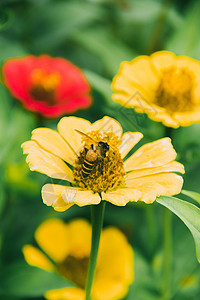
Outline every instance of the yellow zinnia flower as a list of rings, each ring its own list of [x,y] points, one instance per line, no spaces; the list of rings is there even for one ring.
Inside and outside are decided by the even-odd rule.
[[[112,88],[114,92],[113,96],[113,100],[120,103],[127,108],[135,108],[136,112],[143,113],[147,113],[149,117],[153,120],[162,122],[165,125],[170,127],[177,128],[180,126],[187,126],[200,121],[200,62],[191,58],[184,56],[179,56],[167,51],[160,51],[148,56],[140,56],[130,62],[122,62],[119,72],[114,78],[112,84]]]
[[[30,265],[38,267],[48,271],[56,272],[76,286],[49,291],[45,294],[45,298],[51,300],[84,300],[85,294],[84,290],[86,281],[88,264],[89,260],[91,244],[91,236],[92,232],[90,224],[86,221],[82,219],[74,220],[67,224],[59,219],[49,219],[41,224],[35,232],[35,237],[36,241],[43,251],[53,260],[55,264],[51,263],[49,259],[38,249],[31,245],[24,245],[23,252],[26,260]],[[92,300],[114,300],[123,298],[127,294],[129,285],[133,282],[133,251],[126,238],[117,228],[109,227],[102,231],[96,270],[92,291]]]
[[[25,142],[22,146],[25,154],[28,154],[27,159],[30,169],[43,173],[53,178],[70,181],[71,187],[55,184],[47,184],[43,186],[42,191],[43,202],[49,206],[53,206],[56,211],[65,211],[73,205],[83,206],[93,204],[98,204],[102,200],[106,200],[118,206],[124,206],[130,201],[136,201],[140,200],[150,204],[160,195],[171,195],[178,194],[181,190],[183,181],[182,177],[172,172],[177,172],[184,173],[184,166],[175,161],[176,153],[172,146],[170,138],[164,138],[148,144],[144,145],[126,160],[126,156],[132,148],[142,138],[142,134],[138,132],[127,132],[122,135],[122,129],[119,123],[115,120],[109,117],[105,117],[92,124],[88,121],[77,117],[63,117],[58,124],[58,132],[47,128],[38,128],[33,131],[31,141]],[[82,136],[78,130],[90,136]],[[94,155],[96,161],[90,162]],[[90,153],[90,159],[86,156]]]

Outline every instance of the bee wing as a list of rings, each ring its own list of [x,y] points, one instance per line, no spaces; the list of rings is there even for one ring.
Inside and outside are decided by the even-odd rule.
[[[96,141],[86,134],[76,129],[75,130],[75,131],[83,136],[88,138],[89,139],[94,143],[97,144],[97,141]]]

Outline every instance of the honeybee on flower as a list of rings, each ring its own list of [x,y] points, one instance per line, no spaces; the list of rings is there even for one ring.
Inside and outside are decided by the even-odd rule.
[[[77,117],[63,117],[58,124],[58,132],[47,128],[39,128],[34,130],[30,141],[25,142],[22,146],[24,153],[28,155],[26,160],[31,170],[37,171],[45,174],[50,177],[68,181],[71,187],[57,184],[47,184],[43,186],[42,191],[43,202],[58,211],[65,211],[73,205],[83,206],[93,204],[98,204],[103,200],[108,201],[115,205],[122,206],[126,205],[130,201],[143,201],[147,203],[151,203],[160,195],[167,195],[169,196],[177,194],[181,191],[183,180],[181,176],[175,173],[184,173],[184,169],[183,165],[175,161],[176,153],[172,146],[170,138],[164,138],[142,146],[127,159],[127,155],[130,151],[139,141],[142,137],[141,132],[127,132],[123,134],[121,126],[115,119],[109,117],[105,117],[92,124],[88,121]],[[83,170],[84,162],[86,158],[86,149],[91,148],[91,139],[99,143],[104,143],[109,146],[104,157],[101,158],[101,164],[95,164],[90,172],[85,176]],[[69,192],[74,191],[73,198],[69,198]],[[78,131],[84,132],[85,136],[79,133]]]

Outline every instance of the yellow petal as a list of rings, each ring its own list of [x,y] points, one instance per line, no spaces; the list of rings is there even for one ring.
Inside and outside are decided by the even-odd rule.
[[[50,177],[60,179],[67,180],[71,182],[73,181],[73,173],[71,169],[59,158],[41,148],[36,142],[32,141],[28,141],[24,143],[23,142],[22,146],[24,154],[28,154],[26,160],[29,165],[31,171],[37,171],[47,175]]]
[[[171,143],[171,139],[169,138],[164,138],[151,143],[149,143],[144,145],[140,148],[130,157],[125,161],[124,166],[126,172],[139,169],[157,167],[164,165],[174,160],[176,156],[176,153]]]
[[[82,140],[82,136],[74,130],[76,129],[83,132],[84,133],[91,131],[91,123],[88,121],[81,118],[75,117],[63,117],[59,122],[57,127],[59,132],[64,138],[66,142],[70,145],[77,155],[80,151],[83,146]]]
[[[120,138],[122,134],[122,128],[119,122],[118,122],[114,119],[106,116],[92,124],[91,129],[92,130],[98,130],[102,133],[107,132],[112,132]]]
[[[58,219],[48,219],[48,220],[42,223],[38,228],[35,233],[35,238],[40,247],[56,262],[61,262],[65,259],[69,252],[69,248],[70,240],[69,240],[67,227],[63,221]]]
[[[97,262],[97,268],[100,268],[99,272],[96,276],[97,278],[103,275],[103,277],[105,276],[112,277],[110,276],[118,277],[119,280],[125,281],[130,284],[133,280],[133,251],[129,244],[125,235],[121,231],[114,227],[108,227],[102,231],[99,250],[99,254]],[[118,274],[119,277],[114,275]],[[108,242],[112,240],[112,243]],[[115,263],[117,260],[117,264]]]
[[[91,225],[85,220],[81,219],[77,219],[72,221],[68,224],[68,230],[70,243],[69,248],[70,246],[70,254],[75,257],[80,258],[89,257],[90,253],[91,245]]]
[[[120,92],[116,93],[115,92],[112,96],[112,99],[116,102],[120,103],[121,104],[126,108],[130,108],[129,103],[130,95],[126,93]],[[122,109],[123,111],[123,108]]]
[[[141,192],[133,187],[129,188],[124,188],[118,189],[115,191],[113,191],[105,193],[103,191],[102,196],[102,200],[106,200],[110,202],[115,205],[120,206],[124,206],[130,201],[137,201],[141,196]]]
[[[69,146],[59,134],[59,133],[54,130],[47,128],[38,128],[34,130],[33,130],[31,139],[36,141],[43,149],[60,158],[64,160],[74,166],[74,162],[77,157],[77,156],[72,150]]]
[[[148,114],[149,118],[155,121],[160,122],[161,122],[166,126],[174,128],[178,128],[180,125],[178,121],[176,120],[175,115],[175,114],[172,115],[168,114],[167,110],[163,108],[164,109],[158,109],[156,106],[152,105],[152,109],[154,106],[154,113],[153,111],[149,111]]]
[[[123,298],[127,293],[129,285],[132,283],[134,275],[133,272],[134,268],[133,257],[133,251],[127,241],[126,237],[116,228],[111,227],[104,230],[102,234],[100,242],[99,253],[97,263],[97,270],[93,285],[92,294],[94,297],[94,299],[102,300],[119,299]]]
[[[129,187],[133,187],[141,192],[141,196],[139,200],[143,201],[147,203],[152,203],[156,198],[157,197],[161,195],[172,196],[180,193],[183,184],[183,180],[182,177],[176,174],[172,173],[158,173],[160,174],[156,174],[138,178],[132,179],[134,180],[130,180],[125,184]]]
[[[153,104],[154,95],[152,96],[150,101],[150,96],[143,92],[141,88],[137,88],[133,91],[132,92],[131,90],[132,94],[128,94],[120,92],[113,94],[112,99],[117,102],[124,106],[126,108],[135,108],[136,111],[142,113],[150,113],[157,116],[160,112],[164,111],[164,109]],[[136,122],[136,118],[134,114],[133,117],[133,122]],[[123,112],[123,107],[122,109],[122,114]],[[135,85],[134,88],[136,87]]]
[[[47,184],[43,186],[42,191],[42,195],[43,201],[46,205],[51,206],[57,211],[64,211],[71,207],[72,205],[77,204],[78,206],[82,206],[94,204],[99,204],[101,200],[100,196],[97,194],[95,194],[90,191],[85,190],[81,190],[80,188],[71,187],[67,187],[59,185],[49,184]]]
[[[186,112],[182,113],[178,113],[174,114],[174,116],[180,125],[181,126],[188,126],[193,124],[194,123],[199,123],[200,121],[200,105],[199,107],[195,107],[194,111]]]
[[[26,261],[28,264],[45,270],[48,271],[52,271],[54,270],[54,266],[53,265],[47,257],[39,250],[31,245],[25,245],[22,250]]]
[[[154,88],[158,83],[158,79],[159,81],[158,75],[155,69],[154,69],[148,56],[140,56],[130,61],[132,62],[124,62],[121,64],[120,71],[119,73],[123,76],[125,76],[130,82],[135,83],[141,86],[147,88],[145,89]]]
[[[132,171],[126,175],[126,184],[130,184],[130,181],[134,179],[139,177],[143,177],[148,175],[152,175],[157,173],[170,172],[175,172],[184,173],[184,166],[181,164],[175,161],[173,161],[165,165],[158,167],[153,168],[149,168],[138,170]]]
[[[109,300],[124,299],[124,297],[128,292],[128,285],[111,278],[111,279],[104,278],[100,278],[96,283],[94,283],[92,294],[93,295],[94,295],[93,299],[98,300]]]
[[[177,59],[177,67],[180,68],[186,68],[193,73],[194,73],[196,83],[199,85],[200,77],[200,62],[196,60],[186,56],[178,56]]]
[[[157,71],[160,74],[163,69],[166,68],[170,68],[170,67],[175,65],[176,67],[176,57],[172,52],[166,51],[159,51],[157,52],[156,52],[150,56],[151,63],[152,63],[154,67]]]
[[[80,289],[81,288],[72,287],[68,287],[66,288],[51,290],[45,293],[45,298],[49,300],[84,300],[85,298],[85,294],[84,290]]]
[[[126,96],[127,96],[125,106],[126,107],[130,106],[130,102],[132,102],[139,103],[137,102],[143,100],[147,99],[149,100],[153,98],[152,96],[154,96],[154,93],[152,93],[152,90],[148,90],[144,87],[136,83],[131,82],[123,75],[119,74],[113,78],[112,88],[114,92],[120,93]],[[116,100],[114,96],[115,94],[113,96],[113,100]]]
[[[139,132],[127,132],[123,134],[122,139],[122,143],[120,147],[119,148],[120,154],[121,152],[121,157],[124,158],[128,153],[140,140],[143,136],[143,134]]]

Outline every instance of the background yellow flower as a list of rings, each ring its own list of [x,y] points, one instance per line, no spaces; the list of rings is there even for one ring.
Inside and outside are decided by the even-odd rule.
[[[56,299],[57,300],[68,300],[72,299],[79,300],[83,300],[85,295],[84,289],[85,287],[87,272],[91,243],[91,226],[85,219],[77,219],[65,224],[61,219],[48,219],[39,226],[36,231],[35,236],[36,241],[40,247],[53,261],[53,263],[37,248],[31,245],[26,245],[22,248],[26,260],[30,265],[38,267],[51,272],[56,272],[74,284],[74,286],[55,290],[48,291],[44,296],[50,300]],[[126,238],[117,228],[109,227],[102,231],[100,243],[99,254],[92,292],[92,300],[109,300],[120,299],[127,294],[129,285],[133,282],[133,251]]]
[[[53,206],[56,211],[64,211],[75,204],[82,206],[93,204],[99,204],[101,200],[106,200],[118,206],[124,206],[130,201],[143,201],[147,203],[151,203],[155,200],[157,196],[164,195],[171,196],[180,192],[183,182],[183,178],[173,172],[184,173],[184,166],[175,161],[176,153],[169,138],[164,138],[148,144],[144,145],[127,159],[127,154],[138,142],[142,138],[142,134],[138,132],[127,132],[123,134],[121,125],[115,120],[109,117],[105,117],[92,124],[88,121],[77,117],[63,117],[58,124],[58,132],[47,128],[38,128],[33,131],[31,141],[25,142],[22,146],[24,153],[28,155],[26,160],[31,170],[40,172],[52,177],[70,182],[71,187],[57,184],[47,184],[43,186],[42,191],[43,202],[49,206]],[[93,146],[94,143],[87,139],[83,140],[82,136],[75,130],[79,130],[93,136],[97,142],[106,142],[109,147],[105,157],[101,159],[100,169],[98,159],[90,174],[86,178],[83,172],[84,162],[86,158],[85,149]]]
[[[112,88],[114,92],[113,96],[113,100],[120,103],[127,108],[135,108],[136,112],[143,113],[147,113],[149,117],[153,120],[161,122],[165,125],[171,127],[176,128],[180,126],[187,126],[200,121],[200,62],[189,57],[185,56],[177,56],[171,52],[165,51],[158,51],[149,56],[140,56],[134,59],[130,62],[126,62],[121,63],[119,72],[114,78],[112,84]]]

